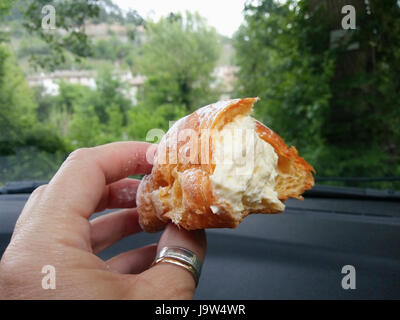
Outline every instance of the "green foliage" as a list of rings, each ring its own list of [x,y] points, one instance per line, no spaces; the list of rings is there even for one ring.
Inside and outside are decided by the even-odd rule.
[[[34,146],[25,145],[25,146],[16,148],[14,154],[5,156],[4,155],[0,156],[0,185],[8,181],[21,181],[44,180],[48,180],[52,177],[66,157],[65,151],[59,150],[50,152],[50,153],[43,151]]]
[[[35,111],[36,105],[34,99],[33,93],[30,89],[22,73],[15,64],[15,60],[11,53],[4,45],[0,44],[0,154],[10,154],[14,152],[14,148],[24,143],[30,129],[35,121]]]
[[[25,0],[18,0],[18,10],[21,14],[23,18],[23,24],[26,30],[32,35],[38,35],[48,46],[50,53],[47,55],[31,56],[32,60],[43,68],[52,69],[66,61],[66,52],[71,52],[78,60],[83,57],[87,57],[91,55],[90,41],[88,37],[84,32],[84,24],[88,19],[97,17],[99,13],[99,4],[102,2],[98,0],[91,1],[87,0],[65,1],[59,1],[50,3],[55,7],[56,13],[56,30],[46,30],[42,28],[42,20],[43,16],[41,9],[50,2],[47,0],[37,0],[33,1]]]
[[[0,184],[10,180],[26,180],[30,177],[44,179],[54,173],[54,167],[58,166],[66,150],[66,145],[62,139],[54,132],[54,128],[46,124],[37,125],[37,105],[35,99],[35,95],[29,87],[21,71],[17,66],[14,58],[10,51],[6,49],[4,45],[0,44],[0,169]]]
[[[114,37],[99,40],[92,45],[93,58],[100,59],[107,59],[111,61],[118,61],[126,59],[134,48],[130,43],[124,43],[116,37]]]
[[[346,42],[342,43],[336,48],[330,47],[330,12],[325,11],[323,2],[311,10],[308,0],[280,2],[272,0],[247,3],[245,10],[245,22],[235,36],[236,61],[240,68],[239,81],[237,90],[240,96],[258,96],[262,98],[256,105],[256,116],[280,134],[290,144],[296,145],[302,155],[313,164],[320,176],[393,176],[399,173],[399,152],[400,124],[400,83],[398,75],[400,68],[400,10],[395,1],[370,1],[372,15],[359,16],[358,31]],[[348,43],[359,42],[361,50],[349,58]],[[352,73],[344,67],[346,59],[354,65]],[[363,65],[360,61],[366,52],[368,62]]]
[[[213,81],[212,73],[218,60],[220,52],[220,40],[215,30],[207,25],[204,20],[197,14],[186,13],[184,17],[180,15],[171,15],[166,18],[162,18],[156,23],[147,23],[146,41],[141,48],[141,55],[138,62],[140,72],[147,77],[144,90],[144,103],[150,108],[161,105],[183,105],[187,111],[192,111],[201,106],[214,101],[218,98],[218,93],[209,86]]]
[[[22,38],[22,42],[19,57],[29,57],[33,67],[39,67],[44,70],[49,71],[62,67],[78,66],[85,63],[85,58],[104,58],[113,61],[126,59],[128,66],[133,67],[132,46],[139,42],[139,27],[145,24],[144,19],[133,9],[125,13],[115,4],[110,0],[78,0],[74,1],[22,0],[1,0],[0,15],[10,28],[10,34],[17,38]],[[115,38],[108,40],[101,40],[94,44],[85,32],[86,23],[93,24],[104,23],[124,25],[128,31],[129,43],[122,43]],[[46,30],[42,28],[42,19],[45,15],[41,9],[46,5],[52,5],[55,9],[56,30]],[[0,40],[6,38],[6,34],[0,31]]]
[[[203,18],[196,14],[187,13],[184,17],[178,14],[172,14],[166,18],[162,18],[157,23],[151,22],[146,23],[145,41],[142,45],[136,58],[138,70],[147,77],[143,90],[139,96],[139,104],[128,111],[128,117],[126,131],[128,138],[136,140],[145,140],[148,132],[152,129],[160,129],[166,132],[170,125],[170,121],[177,120],[200,106],[210,103],[218,99],[218,91],[209,85],[214,81],[212,74],[220,55],[220,39],[215,30],[207,26]]]
[[[144,19],[140,16],[136,10],[129,9],[126,15],[120,7],[111,0],[101,0],[97,2],[99,6],[99,11],[97,16],[91,18],[91,22],[98,24],[100,23],[115,24],[133,25],[137,26],[142,25],[145,23]]]
[[[3,0],[0,4],[0,13],[3,15],[7,14],[10,10],[14,4],[15,0]]]
[[[26,37],[27,38],[22,38],[19,44],[18,53],[18,58],[22,58],[29,57],[33,55],[46,55],[50,54],[50,51],[46,43],[37,38],[34,39]]]
[[[107,110],[107,119],[108,117],[107,125],[103,127],[103,133],[105,136],[104,143],[107,143],[122,140],[125,127],[124,126],[124,113],[121,112],[121,107],[114,103],[113,102]]]
[[[127,133],[130,139],[135,140],[146,141],[146,135],[150,130],[155,129],[159,129],[165,132],[169,129],[170,125],[170,121],[177,120],[182,117],[186,114],[186,110],[185,106],[179,106],[170,104],[166,104],[158,107],[154,110],[144,105],[140,105],[131,109],[128,113],[128,120]],[[159,142],[157,141],[148,141],[151,142]]]
[[[329,83],[333,73],[333,56],[323,48],[317,53],[311,52],[311,48],[307,46],[305,40],[312,33],[318,32],[304,22],[305,10],[301,8],[297,11],[292,9],[293,1],[283,4],[270,0],[262,1],[260,6],[247,5],[246,10],[246,25],[241,26],[235,38],[235,47],[237,51],[237,62],[240,67],[239,87],[238,91],[241,96],[258,96],[262,99],[256,105],[256,117],[283,135],[288,143],[296,145],[302,152],[317,150],[323,146],[324,141],[321,135],[321,128],[324,124],[324,119],[331,95]],[[319,39],[323,43],[323,38],[329,35],[318,20]]]
[[[99,118],[97,116],[95,110],[93,106],[84,106],[79,104],[75,106],[74,113],[69,128],[69,132],[68,136],[74,148],[85,147],[91,147],[96,145],[99,139],[101,131]]]
[[[125,97],[124,90],[126,89],[123,83],[115,76],[113,76],[110,70],[103,70],[99,75],[96,82],[96,89],[94,90],[82,85],[61,82],[59,93],[56,97],[52,98],[44,96],[40,96],[41,115],[42,119],[52,124],[59,135],[66,139],[71,144],[72,148],[87,147],[114,141],[122,139],[127,118],[127,113],[131,106],[131,102]]]
[[[125,139],[144,140],[151,129],[168,130],[171,121],[176,120],[199,107],[218,100],[219,93],[214,84],[213,72],[218,62],[228,63],[231,58],[229,39],[221,37],[197,14],[172,14],[155,22],[146,22],[134,11],[125,14],[110,0],[55,1],[57,16],[57,32],[47,32],[41,29],[42,8],[48,0],[0,0],[0,15],[10,25],[13,44],[18,46],[17,57],[25,61],[29,57],[36,57],[33,61],[45,69],[83,67],[99,71],[95,90],[81,85],[61,82],[59,94],[53,97],[45,95],[40,88],[34,91],[30,89],[6,41],[8,37],[4,32],[0,34],[0,184],[10,180],[49,179],[69,152],[78,147],[87,147]],[[289,144],[296,145],[301,155],[314,165],[319,176],[400,176],[400,170],[400,48],[400,11],[396,0],[370,0],[371,14],[357,16],[358,28],[350,38],[334,48],[330,46],[330,13],[326,11],[323,1],[313,10],[308,6],[318,2],[306,0],[262,0],[247,2],[245,9],[245,22],[235,35],[234,44],[236,52],[235,63],[239,66],[237,96],[258,96],[262,99],[256,104],[256,117],[278,132]],[[84,33],[84,24],[89,21],[93,23],[120,23],[127,28],[127,43],[115,34],[92,43]],[[115,66],[128,67],[134,73],[146,75],[146,82],[139,92],[139,102],[135,107],[127,97],[127,87],[114,71]],[[347,46],[354,42],[360,43],[360,50],[352,53],[351,70],[346,70]],[[370,184],[375,187],[396,188],[400,186],[389,182]],[[28,30],[18,29],[23,23]],[[74,58],[82,59],[77,65]],[[221,43],[225,49],[221,56]]]
[[[9,14],[13,5],[15,4],[15,0],[2,0],[0,3],[0,24],[5,18],[5,16]],[[8,38],[8,34],[2,30],[0,30],[0,43],[6,41]]]
[[[113,75],[110,69],[103,69],[100,73],[96,81],[97,89],[98,94],[93,97],[93,104],[98,115],[101,121],[105,122],[109,120],[109,117],[107,113],[107,109],[114,104],[120,111],[122,115],[123,123],[126,124],[126,114],[127,110],[131,107],[131,103],[124,93],[126,93],[128,88],[126,86],[117,76]]]
[[[54,107],[59,110],[66,110],[70,114],[72,114],[74,110],[74,106],[78,104],[84,104],[89,102],[91,90],[87,87],[81,85],[75,84],[69,84],[63,81],[59,82],[59,94],[55,98],[54,104],[55,103]]]

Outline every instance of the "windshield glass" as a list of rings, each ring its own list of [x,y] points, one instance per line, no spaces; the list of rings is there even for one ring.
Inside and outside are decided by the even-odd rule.
[[[374,0],[363,1],[349,0],[344,6],[341,1],[284,0],[238,1],[187,1],[165,7],[164,1],[127,1],[119,0],[79,1],[56,1],[2,0],[0,4],[0,186],[12,181],[45,181],[50,179],[60,165],[73,150],[121,140],[145,140],[151,129],[162,129],[165,133],[172,122],[207,104],[220,100],[242,97],[261,97],[255,105],[254,116],[277,133],[316,169],[316,182],[320,184],[400,190],[400,6],[397,0],[384,1]]]

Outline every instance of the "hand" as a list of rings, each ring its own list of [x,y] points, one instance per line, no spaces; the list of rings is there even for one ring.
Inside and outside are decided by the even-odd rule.
[[[193,276],[187,270],[169,263],[160,263],[149,268],[154,259],[156,252],[165,246],[182,246],[194,252],[203,261],[207,243],[204,231],[193,231],[179,230],[172,224],[168,225],[162,235],[158,245],[150,245],[123,253],[105,261],[95,255],[124,237],[141,231],[135,206],[136,191],[140,181],[126,178],[133,174],[145,174],[150,172],[152,167],[146,159],[146,154],[154,154],[155,146],[150,144],[137,142],[119,142],[97,147],[77,150],[71,154],[48,184],[40,187],[33,192],[26,204],[17,222],[11,241],[0,262],[0,298],[7,299],[187,299],[193,298],[195,287]],[[42,288],[42,268],[46,265],[53,265],[56,271],[56,290],[46,290]],[[114,212],[89,221],[92,214],[108,208],[134,208]]]

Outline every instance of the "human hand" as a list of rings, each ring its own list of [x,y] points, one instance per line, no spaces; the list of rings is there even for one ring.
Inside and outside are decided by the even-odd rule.
[[[178,230],[173,224],[168,225],[162,235],[158,245],[150,245],[123,253],[106,261],[99,258],[96,254],[127,236],[141,231],[135,206],[136,191],[140,181],[126,178],[133,174],[145,174],[151,171],[152,165],[147,161],[146,156],[155,152],[155,145],[138,142],[119,142],[92,148],[78,149],[69,156],[49,183],[36,189],[29,198],[18,220],[10,242],[0,262],[0,298],[5,299],[189,299],[194,296],[195,282],[190,272],[178,266],[167,263],[160,263],[149,268],[154,259],[156,251],[166,246],[182,246],[192,251],[203,261],[206,249],[206,238],[203,230],[195,231]],[[43,278],[42,269],[46,265],[53,265],[56,271],[56,290],[44,290],[41,283]],[[131,208],[107,214],[89,221],[93,213],[102,211],[107,208]]]

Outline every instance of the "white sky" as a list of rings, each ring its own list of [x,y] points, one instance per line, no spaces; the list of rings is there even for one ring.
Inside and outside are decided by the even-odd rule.
[[[208,23],[215,28],[220,34],[231,37],[243,21],[242,11],[246,0],[114,0],[114,2],[123,9],[134,9],[142,16],[146,18],[150,17],[156,20],[161,16],[165,16],[171,12],[197,11],[202,16],[207,19]]]

